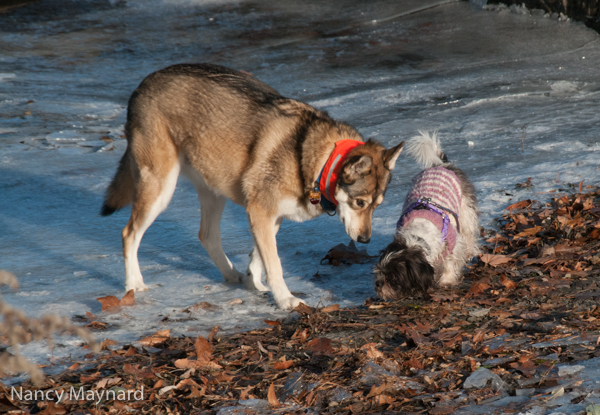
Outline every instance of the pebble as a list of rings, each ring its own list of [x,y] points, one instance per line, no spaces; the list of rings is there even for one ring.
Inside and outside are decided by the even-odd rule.
[[[504,381],[500,377],[489,370],[489,369],[480,367],[467,378],[464,383],[463,388],[466,389],[481,389],[485,387],[489,383],[493,390],[498,390],[504,387]]]
[[[570,375],[572,375],[579,372],[585,368],[583,365],[568,365],[566,366],[559,366],[558,371],[559,369],[558,373],[559,377]]]

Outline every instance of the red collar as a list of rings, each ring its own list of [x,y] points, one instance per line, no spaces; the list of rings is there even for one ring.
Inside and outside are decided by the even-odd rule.
[[[335,148],[329,157],[319,176],[318,182],[319,186],[319,190],[324,197],[335,205],[339,205],[334,195],[339,173],[340,172],[344,161],[352,149],[365,143],[354,140],[346,139],[335,142]]]

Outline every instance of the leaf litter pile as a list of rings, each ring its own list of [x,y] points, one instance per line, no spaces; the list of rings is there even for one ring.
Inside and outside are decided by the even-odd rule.
[[[23,382],[23,390],[65,391],[68,396],[59,402],[36,399],[10,399],[10,388],[4,387],[0,407],[3,411],[50,414],[79,413],[176,413],[180,414],[329,413],[361,414],[376,413],[412,413],[451,414],[468,405],[485,405],[506,397],[525,396],[532,399],[514,401],[501,407],[502,413],[517,413],[532,405],[569,394],[570,403],[585,403],[586,395],[560,366],[600,356],[600,271],[600,191],[581,193],[555,197],[548,203],[525,200],[509,206],[494,230],[481,230],[485,241],[480,258],[471,265],[458,289],[430,291],[431,298],[408,298],[388,303],[370,299],[361,308],[341,309],[337,304],[317,309],[302,305],[281,321],[266,320],[265,328],[232,335],[220,335],[217,325],[206,338],[171,337],[168,330],[160,331],[132,346],[104,340],[101,354],[91,353],[64,373],[48,376],[41,389]],[[103,310],[134,304],[133,292],[122,299],[102,297]],[[90,313],[84,318],[91,329],[103,330],[98,318]],[[143,388],[143,397],[127,396],[127,392],[139,391]],[[68,397],[71,387],[81,395]],[[89,399],[103,394],[111,399]]]

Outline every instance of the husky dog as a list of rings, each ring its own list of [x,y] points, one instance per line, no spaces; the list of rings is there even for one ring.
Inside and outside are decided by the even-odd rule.
[[[398,222],[394,241],[382,251],[379,262],[375,268],[375,287],[378,295],[384,299],[395,299],[416,292],[428,297],[427,290],[433,286],[451,286],[459,283],[461,270],[468,260],[479,252],[477,240],[478,218],[478,208],[474,186],[469,181],[463,171],[449,163],[441,148],[436,134],[430,135],[421,131],[419,136],[412,138],[407,145],[407,152],[425,169],[413,179],[413,186],[406,197],[401,217]]]
[[[301,102],[281,96],[277,91],[248,74],[209,64],[181,64],[152,73],[137,87],[129,101],[125,131],[128,144],[115,176],[107,191],[101,214],[108,215],[132,203],[131,217],[122,232],[126,290],[146,290],[137,257],[138,247],[145,231],[168,204],[173,194],[178,176],[182,173],[196,185],[201,207],[199,239],[226,280],[231,283],[245,283],[245,288],[267,291],[261,280],[264,267],[268,284],[278,306],[284,309],[295,308],[302,301],[292,295],[284,281],[281,263],[277,252],[276,235],[283,218],[301,222],[313,218],[329,210],[338,214],[349,236],[356,241],[366,243],[370,241],[373,210],[382,202],[391,174],[404,143],[388,149],[371,140],[364,142],[360,134],[350,126],[333,120],[325,113]],[[234,268],[222,249],[220,222],[226,199],[245,207],[255,244],[245,278]]]

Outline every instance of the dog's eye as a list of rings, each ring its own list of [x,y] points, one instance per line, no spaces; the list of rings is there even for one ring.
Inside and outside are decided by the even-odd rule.
[[[356,204],[359,208],[363,208],[365,205],[365,201],[361,199],[356,199]]]

